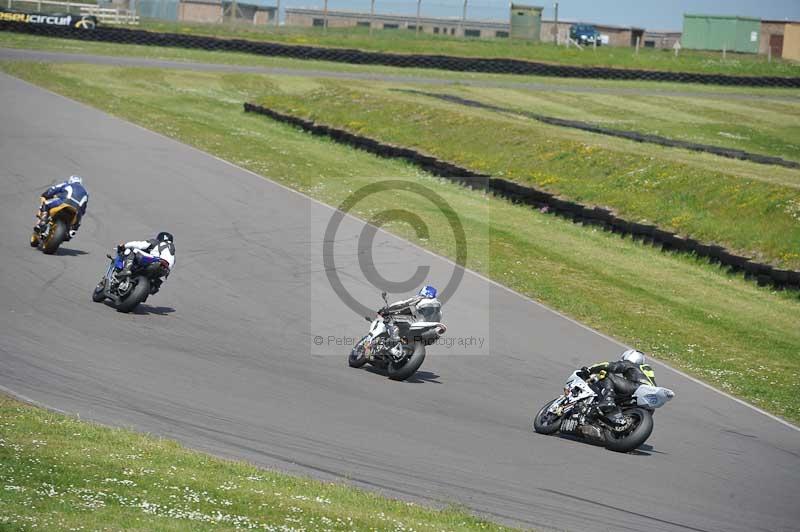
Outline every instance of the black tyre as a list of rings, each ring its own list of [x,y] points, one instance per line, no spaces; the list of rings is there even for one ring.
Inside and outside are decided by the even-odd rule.
[[[405,363],[399,366],[392,362],[390,362],[387,368],[388,377],[392,380],[401,381],[405,380],[412,376],[419,368],[422,364],[425,358],[425,345],[420,341],[415,341],[413,346],[414,352],[406,359]]]
[[[533,425],[534,431],[540,434],[551,435],[555,433],[559,430],[561,423],[561,417],[547,412],[548,408],[559,398],[557,398],[550,401],[543,406],[534,418]]]
[[[97,303],[101,302],[105,300],[104,290],[105,286],[105,280],[102,280],[94,289],[92,295],[92,300]]]
[[[367,361],[367,358],[363,351],[362,343],[366,336],[361,339],[351,351],[348,357],[348,363],[350,367],[355,368],[359,368],[365,365]]]
[[[150,291],[150,281],[145,277],[139,276],[136,284],[130,291],[128,295],[116,308],[118,312],[127,313],[131,312],[135,307],[145,300]]]
[[[49,235],[48,236],[47,240],[42,243],[42,251],[46,254],[54,254],[60,245],[65,239],[67,235],[67,225],[60,219],[54,221]]]
[[[622,433],[618,433],[609,429],[605,429],[606,448],[612,451],[626,453],[634,450],[643,444],[648,439],[652,432],[653,428],[653,420],[650,412],[641,408],[635,408],[622,412],[625,417],[632,420],[634,424],[632,429]]]

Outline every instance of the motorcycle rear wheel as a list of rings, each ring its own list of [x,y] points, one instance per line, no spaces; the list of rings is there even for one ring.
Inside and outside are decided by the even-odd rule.
[[[390,362],[387,368],[387,372],[389,379],[399,381],[405,380],[412,376],[417,371],[424,361],[426,353],[424,345],[422,341],[414,341],[414,352],[407,358],[405,363],[399,366],[392,362]]]
[[[52,223],[51,231],[46,240],[42,242],[42,251],[46,254],[54,254],[66,238],[67,234],[67,226],[61,219],[57,219]]]
[[[648,439],[652,432],[654,426],[652,416],[650,412],[641,408],[634,408],[623,412],[624,417],[631,419],[635,424],[633,429],[623,434],[617,433],[609,429],[604,429],[604,434],[606,442],[606,448],[612,451],[626,453],[634,450],[643,444]]]
[[[145,277],[139,276],[138,281],[129,294],[116,308],[117,311],[123,313],[129,313],[138,305],[146,299],[150,291],[150,281]]]
[[[540,434],[551,435],[557,432],[560,428],[562,419],[561,416],[555,416],[547,412],[549,408],[559,398],[557,398],[550,401],[543,406],[534,418],[533,425],[534,431]]]

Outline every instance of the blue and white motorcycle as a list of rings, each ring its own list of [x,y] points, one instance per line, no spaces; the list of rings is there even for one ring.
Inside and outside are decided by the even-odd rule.
[[[575,436],[602,444],[609,450],[626,453],[632,451],[644,444],[653,431],[653,410],[662,406],[674,397],[674,392],[666,388],[641,383],[630,396],[617,396],[617,404],[621,409],[625,424],[616,425],[609,422],[597,407],[598,395],[591,385],[598,378],[594,374],[586,381],[577,370],[566,381],[563,394],[544,405],[535,416],[533,426],[535,432],[548,435],[558,432]]]
[[[166,260],[155,257],[140,256],[132,261],[131,275],[119,275],[124,268],[126,259],[130,254],[132,250],[126,250],[114,256],[106,255],[110,262],[105,274],[93,291],[92,298],[93,302],[102,302],[108,298],[116,310],[123,313],[129,313],[137,306],[145,301],[152,292],[152,283],[169,273],[169,264]]]
[[[446,330],[446,326],[438,321],[415,321],[410,317],[379,311],[376,318],[364,317],[371,324],[368,334],[358,341],[348,357],[349,367],[359,368],[368,363],[386,371],[389,379],[401,381],[409,378],[420,368],[426,356],[426,346],[435,342]],[[441,309],[431,309],[430,316],[437,320],[441,319]],[[384,291],[382,297],[387,308],[389,305]]]

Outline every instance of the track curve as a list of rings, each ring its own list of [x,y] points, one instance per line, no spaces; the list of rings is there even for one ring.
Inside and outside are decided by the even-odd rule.
[[[637,455],[622,455],[577,442],[531,434],[528,424],[538,407],[558,392],[563,379],[575,366],[618,354],[619,344],[468,272],[458,294],[444,309],[454,337],[486,326],[476,321],[475,304],[488,307],[490,353],[479,356],[439,356],[433,347],[417,380],[396,384],[370,372],[350,370],[342,356],[312,356],[311,339],[322,316],[331,328],[358,335],[366,324],[323,287],[324,273],[312,267],[317,226],[332,216],[330,208],[189,147],[2,74],[0,79],[0,110],[0,225],[0,386],[50,406],[86,418],[175,438],[197,449],[328,479],[343,479],[393,495],[429,501],[455,501],[503,521],[542,528],[597,530],[711,531],[796,530],[800,512],[795,495],[800,482],[800,433],[674,372],[657,366],[659,383],[675,390],[678,397],[655,416],[656,427],[649,446]],[[90,292],[105,267],[105,253],[117,241],[145,236],[163,228],[176,234],[177,266],[166,287],[137,313],[125,316],[90,301]],[[91,195],[89,213],[79,236],[54,257],[46,257],[26,244],[37,195],[53,178],[73,173],[85,175]],[[399,261],[383,265],[399,272],[424,259],[439,283],[451,265],[380,231],[374,244]],[[358,234],[363,224],[348,217],[342,223],[343,238]],[[352,284],[362,297],[374,297],[368,287]]]

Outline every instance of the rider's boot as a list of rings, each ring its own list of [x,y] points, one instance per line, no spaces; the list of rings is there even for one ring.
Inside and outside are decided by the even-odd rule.
[[[620,426],[625,424],[625,420],[621,410],[616,404],[614,394],[609,392],[609,390],[604,390],[602,398],[598,404],[598,409],[605,418],[614,425]]]

